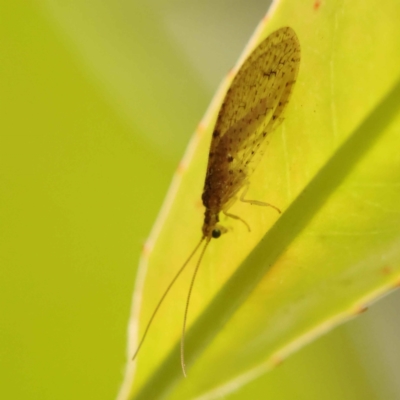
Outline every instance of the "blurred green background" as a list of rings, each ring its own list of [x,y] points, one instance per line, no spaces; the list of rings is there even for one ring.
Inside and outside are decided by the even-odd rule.
[[[141,248],[155,219],[175,169],[190,137],[206,108],[219,82],[236,60],[257,24],[268,8],[268,2],[256,0],[170,1],[18,0],[0,3],[0,87],[1,91],[0,150],[0,397],[11,399],[114,399],[122,379],[125,360],[126,329],[135,274]],[[228,398],[261,398],[272,381],[291,388],[291,396],[282,394],[282,398],[323,399],[323,393],[332,392],[344,399],[400,399],[400,323],[398,317],[400,295],[395,293],[377,304],[367,313],[303,349],[266,377],[261,377]]]

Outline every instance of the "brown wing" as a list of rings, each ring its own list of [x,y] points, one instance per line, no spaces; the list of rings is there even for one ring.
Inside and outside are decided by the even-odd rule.
[[[233,81],[227,93],[219,113],[212,139],[203,198],[205,206],[209,208],[222,208],[240,189],[246,180],[253,172],[263,154],[263,146],[266,136],[282,122],[282,114],[288,102],[298,72],[300,59],[300,47],[298,39],[293,29],[286,27],[276,31],[269,36],[254,50],[241,67]]]

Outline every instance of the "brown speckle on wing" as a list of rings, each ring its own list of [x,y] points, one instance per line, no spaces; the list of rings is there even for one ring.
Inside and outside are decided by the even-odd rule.
[[[253,172],[263,154],[266,136],[275,129],[283,120],[282,115],[290,97],[292,88],[297,76],[300,59],[300,45],[295,33],[291,28],[287,27],[274,32],[261,43],[246,60],[235,77],[221,107],[215,127],[211,144],[205,184],[202,197],[205,207],[215,213],[219,213],[229,201],[243,186]]]

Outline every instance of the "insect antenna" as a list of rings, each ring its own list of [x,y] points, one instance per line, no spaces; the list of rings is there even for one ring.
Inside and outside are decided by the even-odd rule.
[[[135,359],[144,342],[150,327],[160,307],[170,290],[178,278],[190,261],[195,254],[202,243],[205,237],[202,237],[200,241],[196,246],[192,252],[179,270],[174,277],[164,292],[153,312],[146,327],[143,335],[140,341],[132,358],[132,362]],[[204,253],[204,249],[202,253]]]
[[[192,291],[194,284],[195,279],[207,247],[211,239],[210,237],[207,237],[205,245],[201,253],[191,280],[190,286],[187,297],[185,310],[183,324],[181,340],[181,364],[184,377],[186,377],[185,358],[184,352],[185,344],[185,334],[187,318],[190,301]]]

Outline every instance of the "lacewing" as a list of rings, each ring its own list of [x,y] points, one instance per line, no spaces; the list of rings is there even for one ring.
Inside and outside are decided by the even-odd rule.
[[[191,281],[186,303],[181,340],[181,364],[184,377],[186,373],[184,354],[184,343],[186,323],[191,294],[196,276],[204,254],[211,239],[219,237],[228,230],[219,223],[219,213],[223,213],[228,217],[241,221],[250,230],[249,224],[240,217],[230,213],[229,210],[238,198],[240,192],[240,201],[262,206],[269,206],[281,213],[277,207],[261,201],[245,199],[251,176],[262,157],[267,143],[265,138],[282,123],[284,111],[288,103],[298,73],[300,61],[300,45],[296,34],[292,28],[284,27],[272,33],[257,46],[241,66],[226,94],[213,131],[202,198],[206,210],[202,230],[202,238],[166,289],[154,310],[132,359],[135,359],[144,341],[156,314],[171,288],[199,248],[204,244]]]

